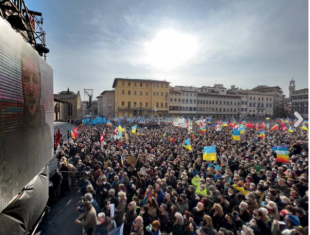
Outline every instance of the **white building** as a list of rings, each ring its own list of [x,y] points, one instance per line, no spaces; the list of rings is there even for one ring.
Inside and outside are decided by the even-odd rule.
[[[229,91],[221,84],[215,84],[213,87],[205,86],[196,89],[197,93],[197,114],[202,115],[206,115],[212,117],[239,117],[240,111],[241,97],[233,92]]]
[[[104,91],[97,97],[98,101],[97,103],[98,105],[98,115],[109,116],[114,116],[115,114],[115,90],[107,90],[105,91]]]
[[[306,88],[304,89],[296,90],[292,91],[291,97],[292,103],[292,112],[293,114],[296,110],[299,114],[301,114],[303,118],[308,118],[308,88]]]
[[[195,87],[179,86],[175,86],[174,89],[175,90],[180,92],[179,98],[176,98],[179,100],[180,98],[181,105],[181,109],[179,112],[180,115],[191,116],[192,116],[196,115],[197,107],[197,94],[196,89]]]

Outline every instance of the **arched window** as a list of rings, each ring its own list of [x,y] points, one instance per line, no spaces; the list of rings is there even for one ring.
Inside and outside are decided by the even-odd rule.
[[[70,103],[68,103],[68,116],[72,116],[72,104]]]

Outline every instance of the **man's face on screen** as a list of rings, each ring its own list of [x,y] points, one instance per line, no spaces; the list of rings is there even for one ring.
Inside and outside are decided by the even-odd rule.
[[[41,85],[40,76],[39,65],[36,59],[30,56],[25,56],[22,60],[22,82],[23,88],[24,104],[24,108],[27,109],[28,113],[33,117],[38,110],[40,106]]]

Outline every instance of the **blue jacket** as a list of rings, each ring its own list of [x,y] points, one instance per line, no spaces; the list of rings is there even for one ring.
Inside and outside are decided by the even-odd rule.
[[[159,193],[156,194],[158,194],[157,197],[157,201],[159,207],[161,204],[161,202],[162,204],[165,198],[165,194],[161,189]]]

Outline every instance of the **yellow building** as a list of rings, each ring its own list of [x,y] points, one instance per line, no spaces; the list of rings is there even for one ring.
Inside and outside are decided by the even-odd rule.
[[[169,106],[169,82],[165,81],[154,80],[134,79],[115,78],[113,84],[113,88],[115,88],[115,116],[119,117],[127,115],[128,117],[147,116],[151,116],[164,117],[168,116]],[[156,110],[158,111],[153,111],[154,106]]]

